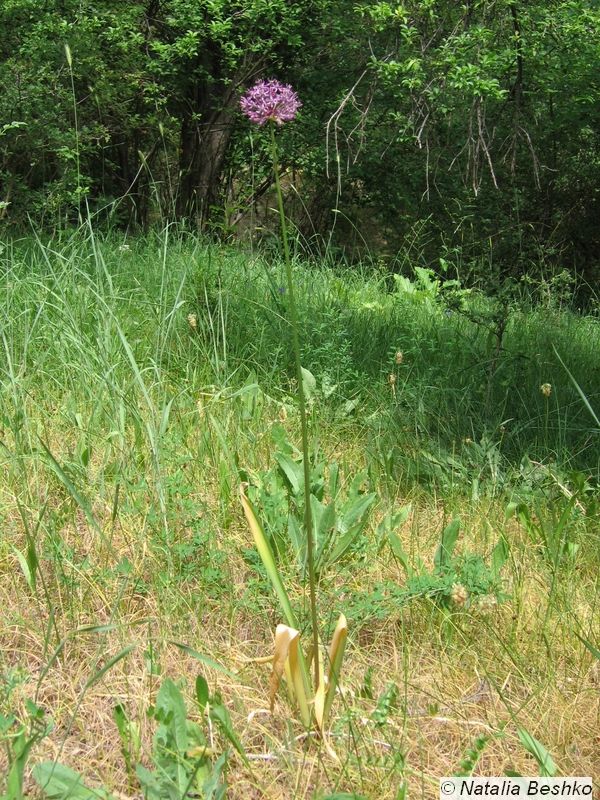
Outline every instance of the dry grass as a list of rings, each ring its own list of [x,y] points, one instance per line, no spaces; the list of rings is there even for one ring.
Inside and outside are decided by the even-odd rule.
[[[437,797],[437,777],[455,772],[463,755],[480,733],[493,735],[477,768],[477,774],[502,775],[507,768],[532,775],[537,767],[518,741],[516,723],[544,743],[565,775],[599,775],[600,694],[598,666],[572,633],[573,613],[584,627],[594,626],[595,580],[584,572],[557,590],[558,605],[547,618],[548,582],[539,560],[515,524],[508,530],[516,563],[510,575],[512,600],[491,612],[459,613],[445,620],[423,601],[407,607],[388,620],[351,628],[344,669],[343,694],[334,708],[331,742],[340,760],[335,764],[313,738],[307,738],[281,693],[273,716],[267,712],[268,668],[244,660],[269,654],[277,615],[268,599],[252,603],[244,592],[253,572],[241,555],[249,540],[237,507],[230,510],[235,523],[215,535],[216,548],[226,551],[228,582],[215,597],[206,596],[202,574],[174,584],[164,580],[164,559],[151,540],[148,517],[124,513],[113,528],[106,505],[98,502],[95,509],[117,553],[130,561],[128,576],[111,571],[103,545],[79,511],[65,516],[60,535],[71,560],[61,579],[55,559],[41,556],[41,567],[54,613],[51,621],[45,597],[33,598],[9,546],[27,547],[11,495],[17,487],[8,472],[1,505],[6,535],[0,563],[0,601],[4,611],[1,632],[1,673],[18,677],[1,710],[25,719],[25,699],[34,697],[54,721],[54,731],[35,748],[29,763],[45,758],[58,759],[122,796],[131,796],[111,712],[119,702],[140,725],[146,761],[151,746],[152,724],[146,715],[164,675],[184,682],[191,709],[194,677],[201,671],[223,696],[253,769],[249,770],[235,754],[230,758],[230,798],[310,798],[328,790],[344,790],[375,798],[394,798],[403,780],[407,780],[411,796]],[[446,514],[441,504],[419,503],[401,535],[408,550],[430,562]],[[345,574],[324,589],[326,608],[347,593],[383,579],[402,581],[404,576],[385,550],[359,572]],[[481,545],[481,530],[498,531],[503,527],[498,508],[467,509],[462,547]],[[238,672],[235,681],[203,666],[169,643],[178,639]],[[392,681],[398,686],[398,699],[385,724],[377,726],[371,717],[379,696]],[[104,663],[128,644],[136,648],[88,689],[85,683]],[[201,492],[207,514],[218,517],[220,504],[216,484],[206,479]],[[53,498],[55,510],[65,509],[55,482],[35,487],[40,496]],[[372,698],[360,694],[368,669],[372,671]],[[150,642],[160,676],[149,672],[147,655]],[[55,662],[46,669],[59,637],[67,640]],[[76,632],[88,625],[114,625],[108,632]],[[35,785],[29,779],[26,790],[35,798]],[[186,532],[174,529],[172,534],[179,542]],[[292,592],[302,604],[300,586]]]

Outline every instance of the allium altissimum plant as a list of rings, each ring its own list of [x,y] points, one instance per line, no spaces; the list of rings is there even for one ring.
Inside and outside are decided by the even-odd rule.
[[[293,88],[276,80],[260,80],[241,97],[240,105],[243,113],[254,123],[260,126],[268,124],[280,221],[287,286],[289,317],[297,383],[297,393],[301,423],[304,488],[304,524],[307,546],[307,558],[312,631],[312,661],[314,673],[314,693],[311,699],[309,668],[298,642],[298,622],[279,574],[266,535],[241,485],[242,504],[259,553],[277,595],[287,623],[277,627],[271,684],[271,707],[281,675],[285,671],[290,688],[297,701],[303,723],[308,727],[313,715],[322,733],[334,697],[345,646],[347,627],[345,616],[340,615],[329,652],[329,671],[326,679],[319,653],[319,642],[316,600],[316,585],[313,522],[310,503],[310,462],[308,436],[308,427],[299,342],[299,325],[285,213],[281,188],[275,128],[293,120],[302,104]]]

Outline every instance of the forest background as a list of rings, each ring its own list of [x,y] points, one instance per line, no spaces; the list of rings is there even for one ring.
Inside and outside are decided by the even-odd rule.
[[[175,220],[227,239],[269,225],[265,213],[273,180],[269,152],[239,110],[239,95],[259,77],[274,77],[292,84],[304,102],[299,123],[281,131],[281,160],[287,176],[289,212],[308,249],[322,253],[323,246],[353,260],[370,250],[399,270],[402,261],[443,270],[464,281],[561,275],[563,282],[576,272],[588,282],[598,278],[600,155],[600,11],[591,0],[518,3],[511,0],[422,1],[405,3],[260,0],[154,0],[126,3],[83,0],[5,0],[0,9],[0,212],[5,225],[20,226],[29,219],[47,226],[76,222],[85,205],[96,223],[143,229]]]

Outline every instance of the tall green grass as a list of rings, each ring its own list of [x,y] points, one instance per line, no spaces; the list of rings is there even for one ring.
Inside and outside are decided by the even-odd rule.
[[[130,424],[148,439],[156,462],[157,488],[160,484],[160,436],[172,411],[207,386],[237,388],[256,378],[262,389],[282,399],[291,394],[294,371],[287,326],[285,281],[281,264],[167,232],[163,235],[125,242],[90,235],[45,242],[32,238],[7,244],[2,255],[2,394],[10,427],[30,437],[32,432],[18,421],[40,397],[58,402],[63,415],[77,414],[76,404],[89,405],[91,428],[96,420],[121,435]],[[494,462],[517,471],[523,456],[567,469],[585,470],[597,479],[600,450],[597,425],[574,384],[580,386],[592,408],[600,406],[599,319],[553,308],[521,306],[510,310],[501,343],[485,325],[472,320],[492,301],[477,295],[467,300],[467,314],[445,304],[443,297],[414,296],[390,285],[386,277],[369,271],[327,268],[295,262],[294,271],[304,332],[302,362],[316,377],[319,413],[341,424],[358,423],[369,437],[375,459],[392,458],[400,478],[404,473],[433,480],[443,472],[461,479],[460,464],[470,473],[479,463],[484,473],[493,473]],[[553,386],[549,399],[539,391],[544,382]],[[403,365],[395,366],[394,353],[403,351]],[[190,314],[198,321],[194,330],[187,321]],[[396,381],[392,391],[388,376],[394,372]]]

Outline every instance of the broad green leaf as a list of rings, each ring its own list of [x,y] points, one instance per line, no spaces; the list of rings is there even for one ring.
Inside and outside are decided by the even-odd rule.
[[[6,785],[7,791],[6,800],[23,800],[23,780],[26,766],[32,747],[36,742],[38,737],[34,736],[28,738],[24,729],[21,729],[17,735],[11,737],[13,754],[11,766],[6,781]]]
[[[408,519],[412,510],[412,506],[408,505],[396,512],[388,512],[377,527],[377,536],[380,543],[380,549],[387,540],[393,554],[399,561],[409,577],[413,572],[409,557],[403,547],[400,539],[396,532]]]
[[[340,512],[340,516],[339,527],[342,532],[346,531],[364,517],[375,501],[377,496],[374,492],[369,494],[359,495],[348,500],[344,505]]]
[[[168,402],[164,407],[162,411],[159,429],[159,436],[164,436],[168,428],[170,416],[171,409],[175,398],[171,398]]]
[[[304,491],[303,476],[303,469],[302,464],[294,461],[289,455],[279,452],[275,454],[275,459],[289,482],[292,490],[295,496],[299,496]]]
[[[329,490],[330,496],[334,499],[336,498],[339,491],[340,475],[340,470],[339,466],[337,462],[330,462],[328,471],[329,477]]]
[[[122,751],[128,772],[132,772],[133,764],[139,755],[141,750],[141,738],[139,725],[129,718],[122,704],[117,704],[113,709],[113,717],[116,723],[122,747]]]
[[[305,564],[306,554],[306,542],[305,538],[302,534],[302,528],[298,519],[293,513],[290,513],[288,519],[288,536],[295,555],[301,567],[303,568]]]
[[[311,400],[314,395],[316,391],[317,384],[315,376],[307,369],[301,367],[302,378],[302,382],[304,394],[307,401]]]
[[[328,557],[328,562],[332,564],[343,556],[352,545],[357,537],[363,532],[368,520],[368,512],[378,496],[374,493],[357,498],[342,512],[341,517],[338,521],[337,528],[340,535],[334,543],[333,548]]]
[[[501,571],[507,561],[509,554],[509,545],[505,537],[501,536],[492,552],[491,559],[491,572],[495,579],[498,579]]]
[[[174,682],[170,678],[165,678],[161,685],[157,696],[155,708],[157,712],[162,712],[162,716],[166,719],[170,720],[168,724],[171,728],[172,733],[179,752],[184,753],[188,745],[186,721],[187,717],[184,699],[180,690]]]
[[[408,576],[412,575],[413,571],[411,566],[409,557],[402,545],[400,539],[394,531],[388,531],[388,541],[393,554],[398,560]]]
[[[243,483],[240,487],[240,496],[245,515],[253,536],[258,551],[269,578],[276,593],[288,625],[294,629],[299,627],[287,594],[277,568],[269,543],[253,508],[246,496]]]
[[[241,757],[245,764],[249,767],[249,762],[242,744],[234,729],[228,710],[222,703],[215,703],[214,699],[210,706],[210,717],[218,726],[222,732],[232,745]]]
[[[328,566],[332,565],[344,556],[364,529],[366,524],[366,520],[360,522],[349,530],[342,536],[337,538],[333,547],[330,552],[326,557],[326,562]]]
[[[184,797],[184,792],[188,782],[187,770],[181,759],[188,749],[188,739],[187,716],[185,704],[181,691],[172,680],[166,677],[161,685],[157,696],[155,708],[155,715],[169,732],[170,746],[175,748],[174,767],[175,780],[179,797]]]
[[[207,680],[201,675],[197,675],[195,683],[196,697],[201,711],[204,712],[204,711],[209,700],[209,692]]]
[[[337,793],[325,795],[321,800],[368,800],[364,795],[360,795],[353,793],[339,792],[335,792]]]
[[[30,591],[35,592],[35,572],[32,572],[26,556],[14,546],[10,546],[18,561]]]
[[[66,766],[52,762],[43,762],[33,767],[33,776],[45,795],[52,800],[113,800],[113,796],[104,789],[91,789],[84,784],[81,775]]]
[[[141,764],[137,764],[136,767],[135,772],[141,787],[143,790],[145,800],[163,800],[163,794],[160,781],[157,776]]]
[[[315,568],[317,572],[323,567],[323,558],[331,542],[332,532],[336,524],[336,514],[334,502],[326,503],[320,502],[312,493],[310,497],[311,510],[313,518],[313,530],[315,549]]]
[[[227,763],[227,753],[223,753],[214,764],[209,775],[205,780],[202,787],[204,795],[203,800],[225,800],[227,787],[224,779],[224,775]]]
[[[554,777],[557,772],[557,768],[550,754],[546,748],[526,730],[521,727],[517,728],[519,739],[525,748],[534,758],[538,764],[541,777]]]
[[[434,565],[438,571],[443,571],[446,565],[451,558],[458,538],[460,527],[460,519],[455,519],[443,530],[440,543],[434,557]]]

